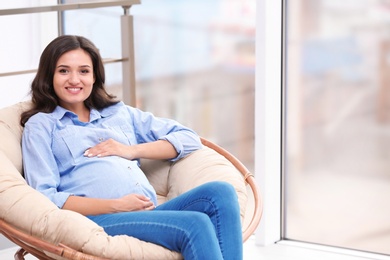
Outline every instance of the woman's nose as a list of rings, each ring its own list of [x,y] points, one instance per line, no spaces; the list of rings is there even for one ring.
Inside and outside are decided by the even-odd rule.
[[[70,80],[68,80],[71,85],[75,85],[79,83],[80,81],[78,76],[77,73],[71,73],[69,79]]]

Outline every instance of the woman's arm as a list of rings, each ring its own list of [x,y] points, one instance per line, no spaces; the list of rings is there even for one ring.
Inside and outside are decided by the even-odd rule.
[[[134,211],[147,210],[152,210],[156,207],[151,200],[147,197],[142,195],[136,194],[130,194],[118,199],[99,199],[91,198],[76,196],[69,196],[62,208],[65,209],[74,211],[86,216],[89,215],[96,215],[113,213],[122,212]]]
[[[202,145],[199,137],[195,131],[185,126],[174,120],[166,118],[156,117],[151,113],[142,111],[138,109],[130,107],[127,107],[131,118],[134,129],[134,133],[138,143],[148,143],[157,141],[157,140],[170,142],[176,152],[176,156],[171,158],[163,157],[174,161],[179,160],[192,152],[202,148]]]
[[[178,153],[176,151],[174,147],[170,142],[163,140],[154,141],[154,142],[132,145],[131,146],[122,144],[112,139],[108,140],[100,143],[93,147],[88,149],[84,154],[85,156],[92,157],[102,157],[114,155],[122,157],[131,160],[140,158],[153,159],[171,159],[177,157]]]

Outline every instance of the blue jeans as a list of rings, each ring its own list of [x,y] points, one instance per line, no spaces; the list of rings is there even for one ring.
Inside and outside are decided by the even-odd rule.
[[[234,189],[230,184],[223,182],[210,182],[193,189],[159,206],[154,211],[146,211],[128,212],[109,214],[88,217],[103,228],[110,235],[127,235],[135,237],[145,241],[161,245],[171,250],[179,252],[183,255],[184,259],[214,260],[221,259],[241,260],[243,257],[243,245],[240,215],[240,211],[236,193]]]

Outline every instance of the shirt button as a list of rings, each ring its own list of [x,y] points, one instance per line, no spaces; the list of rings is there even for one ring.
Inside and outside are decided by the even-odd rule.
[[[99,142],[101,142],[105,139],[101,137],[97,140],[99,140]]]
[[[130,170],[131,170],[131,166],[126,167]]]
[[[140,183],[138,182],[137,181],[136,186],[140,186]]]

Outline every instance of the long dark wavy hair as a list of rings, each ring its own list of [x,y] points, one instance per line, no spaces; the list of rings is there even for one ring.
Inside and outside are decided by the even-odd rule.
[[[117,103],[116,97],[107,93],[105,89],[105,72],[102,60],[99,51],[91,41],[82,36],[68,35],[64,35],[58,37],[48,44],[41,55],[37,73],[31,85],[32,106],[31,109],[22,113],[20,122],[23,127],[29,118],[39,112],[49,113],[53,112],[56,107],[59,103],[59,99],[55,93],[53,83],[53,79],[56,65],[59,58],[66,52],[78,49],[82,49],[88,53],[92,61],[95,80],[91,94],[84,102],[87,107],[90,108],[101,109]]]

